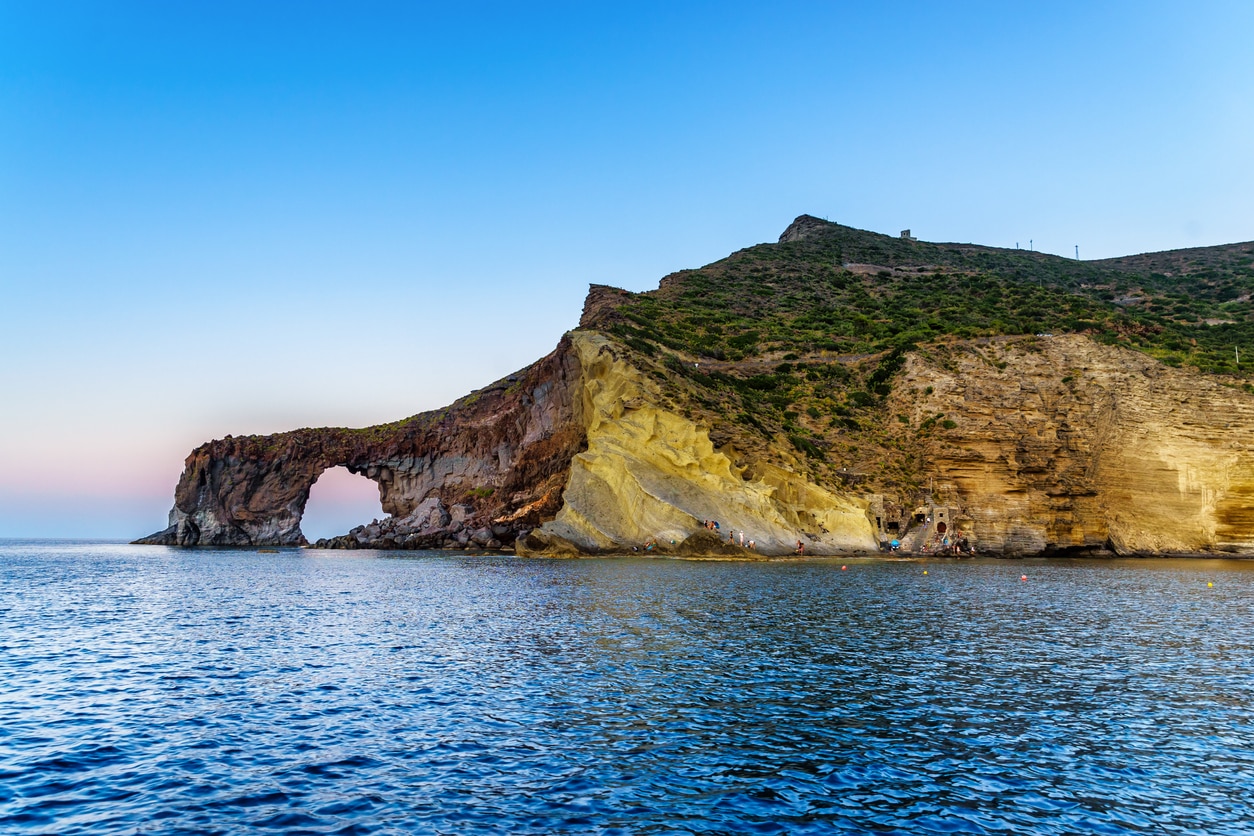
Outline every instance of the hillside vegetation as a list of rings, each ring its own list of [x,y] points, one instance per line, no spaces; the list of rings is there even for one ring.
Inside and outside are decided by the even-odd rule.
[[[1171,366],[1191,368],[1252,392],[1250,372],[1254,370],[1254,242],[1087,262],[1035,252],[904,240],[801,216],[776,243],[750,247],[703,268],[671,274],[656,291],[622,295],[617,303],[583,324],[615,334],[659,380],[665,379],[680,411],[715,429],[734,421],[726,435],[759,437],[764,447],[785,438],[818,483],[867,477],[875,487],[904,495],[919,488],[913,481],[924,445],[950,425],[942,412],[919,417],[888,409],[896,375],[908,351],[921,351],[944,365],[948,350],[970,350],[967,340],[1012,341],[1031,351],[1033,342],[1060,333],[1084,333],[1097,341],[1137,349]]]

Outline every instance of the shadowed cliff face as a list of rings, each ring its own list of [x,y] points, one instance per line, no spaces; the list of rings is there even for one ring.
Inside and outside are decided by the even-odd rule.
[[[395,424],[359,429],[303,429],[272,436],[230,437],[203,445],[190,454],[177,487],[169,527],[138,542],[173,545],[304,545],[299,523],[312,485],[325,469],[341,465],[378,483],[383,510],[399,520],[418,512],[424,500],[433,499],[444,509],[456,509],[459,529],[480,530],[494,519],[514,515],[513,529],[532,526],[555,502],[571,458],[583,445],[578,398],[572,398],[579,375],[566,338],[553,353],[514,376],[467,396],[446,410],[428,413]],[[433,507],[422,509],[429,519]],[[510,538],[510,528],[498,534]]]

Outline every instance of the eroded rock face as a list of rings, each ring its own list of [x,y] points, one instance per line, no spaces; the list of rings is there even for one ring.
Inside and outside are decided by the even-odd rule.
[[[550,549],[556,537],[583,551],[616,550],[654,540],[679,543],[701,528],[705,520],[719,520],[722,532],[744,532],[762,554],[791,554],[799,537],[805,541],[809,552],[822,555],[877,547],[864,500],[835,494],[777,466],[759,462],[737,469],[728,450],[715,450],[707,431],[685,418],[658,405],[663,400],[656,384],[625,360],[606,337],[594,332],[577,332],[573,339],[582,370],[583,414],[586,422],[587,448],[573,459],[560,513],[541,529],[548,539],[535,543],[535,551]],[[519,550],[532,550],[532,541],[524,541]]]
[[[396,424],[359,429],[304,429],[278,435],[219,439],[192,451],[178,485],[168,528],[137,542],[189,546],[305,545],[299,524],[312,485],[324,470],[339,464],[378,483],[383,510],[392,516],[369,542],[383,543],[402,526],[433,535],[433,515],[441,521],[440,533],[456,535],[462,528],[481,529],[497,517],[515,515],[512,531],[535,525],[565,479],[569,461],[584,443],[578,393],[578,366],[565,338],[553,353],[514,376],[467,396],[445,411],[426,413]],[[518,513],[531,506],[535,514]]]
[[[785,243],[803,240],[813,236],[822,234],[831,226],[828,222],[809,215],[801,215],[792,222],[779,237],[779,243]]]
[[[305,429],[273,436],[222,439],[192,451],[177,489],[169,528],[139,542],[179,545],[304,545],[299,523],[312,484],[325,469],[340,464],[377,482],[387,518],[317,545],[340,548],[516,548],[519,554],[571,555],[614,552],[687,553],[717,543],[719,553],[737,553],[740,531],[765,555],[791,554],[800,539],[809,555],[876,549],[866,495],[883,492],[884,485],[820,485],[791,469],[784,455],[738,453],[735,434],[712,441],[708,430],[685,415],[664,373],[642,371],[633,354],[597,330],[567,334],[552,354],[516,375],[468,396],[449,409],[366,430]],[[897,431],[926,439],[919,481],[933,484],[936,502],[961,512],[981,550],[1011,554],[1106,548],[1122,553],[1188,553],[1212,551],[1254,552],[1254,397],[1210,378],[1163,366],[1149,357],[1075,336],[956,341],[909,355],[888,403]],[[705,520],[719,520],[719,535],[703,534]],[[593,290],[599,304],[610,304],[612,293]],[[934,430],[917,435],[930,419]]]
[[[170,527],[139,542],[184,545],[304,545],[299,523],[313,483],[324,470],[340,464],[377,482],[388,518],[316,544],[333,548],[501,548],[530,533],[518,546],[519,553],[588,553],[629,550],[650,541],[682,543],[708,520],[720,520],[723,532],[744,532],[762,554],[789,554],[800,537],[815,554],[875,548],[864,501],[832,492],[768,462],[733,465],[734,449],[715,449],[706,430],[665,407],[657,385],[645,377],[608,338],[598,332],[580,331],[568,335],[553,354],[516,376],[461,400],[447,411],[423,415],[399,424],[358,430],[338,429],[303,430],[267,437],[229,438],[202,446],[190,455],[178,487]]]
[[[1254,397],[1217,381],[1165,366],[1140,353],[1098,344],[1080,335],[959,342],[932,357],[912,355],[894,397],[896,410],[913,411],[914,422],[942,413],[957,426],[935,434],[925,464],[943,498],[966,508],[982,547],[1011,554],[1029,554],[1052,550],[1107,547],[1119,553],[1189,553],[1209,550],[1254,552]]]

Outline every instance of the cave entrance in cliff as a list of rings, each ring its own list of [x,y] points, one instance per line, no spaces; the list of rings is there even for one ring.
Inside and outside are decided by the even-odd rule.
[[[368,524],[376,519],[383,520],[387,515],[382,511],[378,485],[367,477],[349,472],[345,467],[339,466],[326,469],[312,485],[300,524],[301,531],[309,542],[345,534],[358,525]]]
[[[943,521],[937,523],[936,527],[937,533],[944,535],[947,531],[947,524]]]

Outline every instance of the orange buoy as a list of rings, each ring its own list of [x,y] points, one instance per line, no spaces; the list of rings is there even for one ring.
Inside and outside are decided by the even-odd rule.
[[[842,565],[841,569],[842,571],[846,571],[847,570],[847,566],[846,565]]]
[[[1021,576],[1021,581],[1022,581],[1026,582],[1027,578],[1026,574]]]

